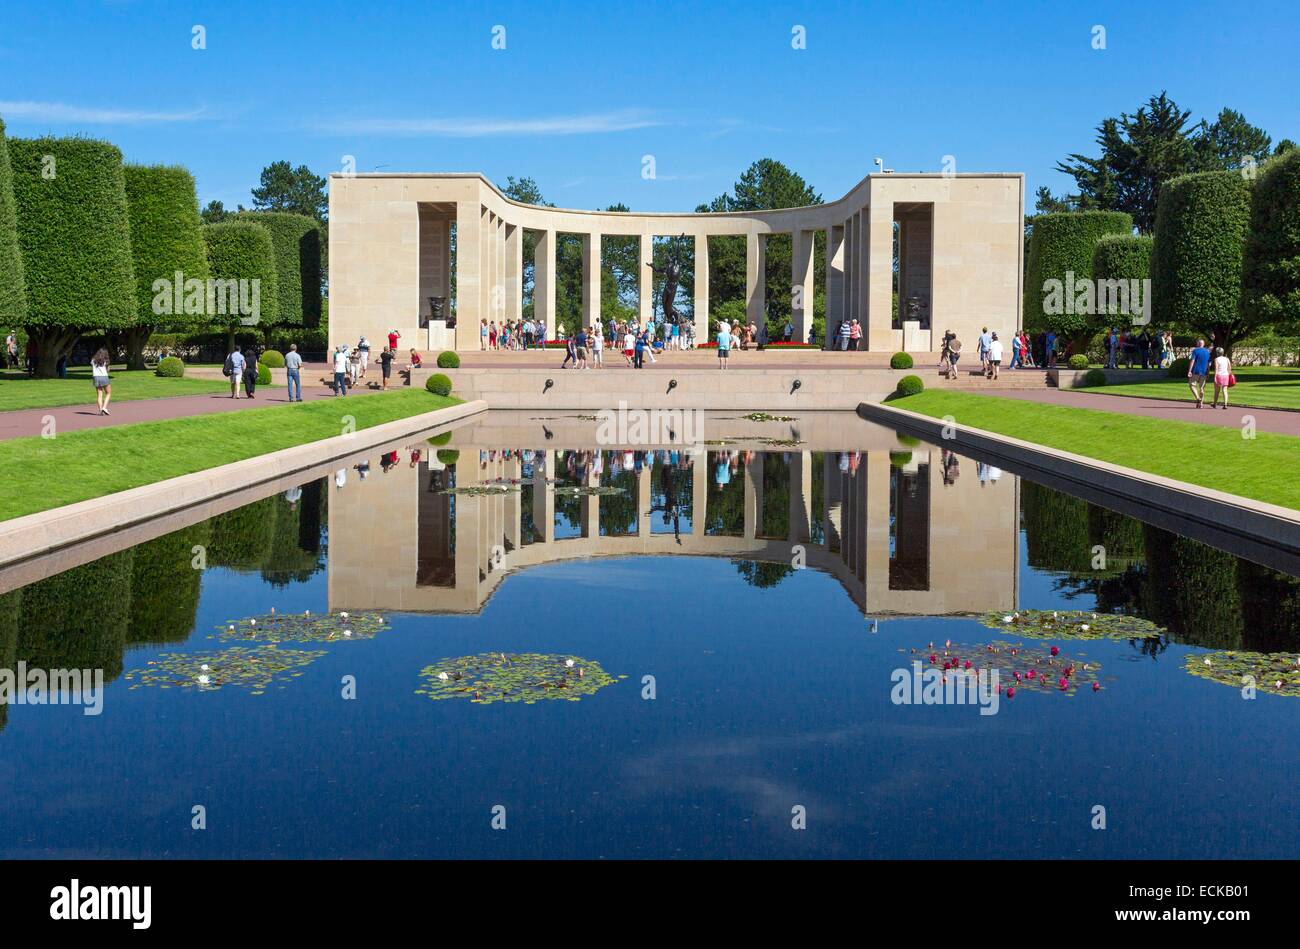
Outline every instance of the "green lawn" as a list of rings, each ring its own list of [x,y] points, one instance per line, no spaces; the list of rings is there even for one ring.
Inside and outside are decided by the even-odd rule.
[[[357,398],[344,398],[70,432],[48,439],[37,436],[0,441],[0,466],[7,474],[0,482],[0,520],[53,508],[341,434],[344,414],[354,417],[357,430],[460,403],[459,399],[436,396],[421,389],[405,389]]]
[[[1232,388],[1229,397],[1231,404],[1263,408],[1300,409],[1300,369],[1269,367],[1242,367],[1235,370],[1239,385]],[[1079,390],[1083,392],[1189,401],[1193,398],[1185,377],[1163,379],[1155,382],[1105,386]],[[1214,398],[1212,380],[1207,380],[1206,404]]]
[[[20,409],[54,407],[79,404],[95,405],[95,394],[88,366],[68,369],[68,379],[32,379],[24,373],[10,370],[0,374],[0,411]],[[157,377],[152,370],[128,371],[114,368],[111,373],[113,402],[202,394],[229,390],[229,384],[223,380]]]
[[[1240,429],[1166,420],[957,392],[929,391],[888,403],[896,407],[939,418],[951,415],[958,424],[997,433],[1198,485],[1292,508],[1300,508],[1300,480],[1295,473],[1300,454],[1300,438],[1261,432],[1253,439],[1244,439]]]

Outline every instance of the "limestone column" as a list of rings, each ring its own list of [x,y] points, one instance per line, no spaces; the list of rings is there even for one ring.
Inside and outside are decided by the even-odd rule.
[[[869,304],[864,305],[863,325],[866,331],[864,335],[872,350],[887,351],[894,349],[893,340],[892,298],[893,258],[893,203],[880,201],[872,203],[863,213],[864,219],[869,222],[868,247],[869,254],[866,258],[870,275]],[[933,330],[933,307],[932,303],[931,324]]]
[[[601,236],[598,231],[582,235],[583,289],[582,314],[583,325],[593,325],[600,323],[601,269]],[[571,332],[577,331],[575,327],[569,328]]]
[[[480,207],[477,201],[456,203],[457,246],[455,263],[457,284],[454,302],[457,320],[455,345],[458,350],[475,350],[479,348],[479,326],[485,312],[481,308],[480,268],[481,264],[481,224]]]
[[[653,300],[653,272],[650,266],[653,260],[653,244],[654,236],[650,234],[642,234],[639,239],[640,253],[640,264],[638,278],[639,302],[639,319],[642,326],[648,325],[653,318],[654,313]]]
[[[535,259],[534,316],[546,325],[546,339],[554,339],[556,335],[556,232],[552,229],[537,232]]]
[[[522,229],[516,225],[507,224],[505,233],[506,259],[505,299],[506,307],[506,319],[517,320],[522,319],[523,309],[522,293],[523,287],[523,262]]]
[[[792,320],[795,341],[806,342],[813,317],[815,292],[814,279],[814,248],[815,232],[795,229],[791,234],[792,244]]]
[[[844,304],[845,276],[844,244],[845,240],[845,229],[841,224],[826,228],[826,277],[827,283],[825,296],[826,320],[824,349],[833,348],[835,331],[843,312]]]
[[[707,235],[697,234],[694,239],[694,314],[693,318],[697,342],[708,341],[710,334],[709,297],[709,255]]]
[[[844,283],[843,306],[839,316],[841,320],[850,320],[856,311],[857,279],[857,239],[856,216],[850,216],[846,221],[844,227],[844,246],[843,250],[844,266]]]
[[[494,309],[492,292],[494,280],[494,264],[495,230],[492,213],[484,206],[481,213],[480,297],[482,317],[492,322],[497,318]]]
[[[862,337],[858,345],[864,350],[869,348],[869,325],[870,297],[873,280],[871,272],[872,252],[872,236],[869,209],[864,209],[856,215],[858,221],[857,230],[859,237],[857,249],[856,271],[859,275],[856,308],[852,318],[858,319],[862,332]],[[888,260],[891,273],[887,285],[889,297],[892,301],[892,232],[891,230]],[[887,343],[885,348],[890,348]]]
[[[752,232],[747,235],[746,272],[746,304],[747,319],[755,324],[761,333],[765,323],[765,239],[763,235]]]
[[[693,502],[692,506],[691,527],[692,537],[705,537],[705,527],[707,516],[707,504],[709,480],[708,450],[703,450],[694,456],[691,468]]]
[[[505,225],[502,218],[496,215],[495,220],[494,263],[494,311],[499,325],[503,324],[506,316],[506,294]]]

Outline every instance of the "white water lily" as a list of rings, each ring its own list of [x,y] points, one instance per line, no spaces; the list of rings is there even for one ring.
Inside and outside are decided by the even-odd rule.
[[[310,610],[305,610],[304,613],[305,616],[310,616]]]
[[[1080,629],[1083,631],[1088,631],[1091,627],[1087,624],[1081,624]]]
[[[1010,623],[1013,621],[1013,617],[1011,615],[1007,615],[1003,617],[1003,623]]]
[[[1210,666],[1212,665],[1211,661],[1209,657],[1205,657],[1203,661],[1206,666]]]
[[[576,664],[575,663],[573,659],[567,659],[566,662],[566,666],[568,667],[572,667]]]
[[[227,628],[231,631],[235,631],[235,626],[232,624]]]
[[[341,612],[339,616],[343,619],[347,619],[349,615],[347,612]]]
[[[198,682],[204,685],[209,684],[210,680],[209,676],[205,675],[200,675],[198,678]]]
[[[250,619],[250,625],[252,626],[256,626],[256,620],[254,619]]]
[[[209,669],[209,665],[205,663],[201,665],[201,670],[205,672],[210,670]]]
[[[449,680],[449,675],[445,671],[438,674],[438,678],[443,681]]]
[[[343,631],[343,635],[346,637],[350,637],[352,635],[352,631],[349,629],[347,629]]]

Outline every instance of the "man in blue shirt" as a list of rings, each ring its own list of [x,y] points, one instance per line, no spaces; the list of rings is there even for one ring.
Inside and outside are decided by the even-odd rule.
[[[226,361],[225,368],[231,383],[231,398],[238,398],[241,379],[244,373],[246,362],[239,345],[236,345]]]
[[[1196,347],[1191,351],[1188,372],[1189,387],[1196,401],[1196,407],[1200,410],[1203,406],[1204,391],[1211,357],[1209,349],[1205,347],[1205,339],[1198,339]]]

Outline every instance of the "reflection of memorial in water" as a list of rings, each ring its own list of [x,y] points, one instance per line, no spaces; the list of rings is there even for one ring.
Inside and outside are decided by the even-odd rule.
[[[458,441],[457,450],[420,451],[418,461],[400,463],[334,490],[329,509],[329,589],[331,609],[381,609],[426,612],[477,612],[509,572],[562,560],[654,555],[730,558],[752,584],[770,587],[802,565],[834,576],[865,613],[924,615],[974,613],[1015,607],[1018,589],[1018,504],[1016,479],[967,461],[942,463],[938,450],[872,451],[748,450],[741,445],[706,450],[557,448],[493,450]]]

